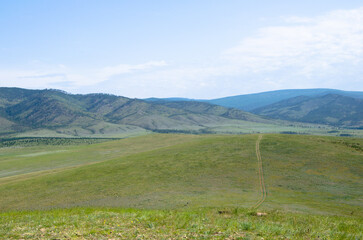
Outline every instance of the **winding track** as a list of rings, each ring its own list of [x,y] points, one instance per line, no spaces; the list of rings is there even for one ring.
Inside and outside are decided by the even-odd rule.
[[[256,153],[258,164],[259,176],[261,195],[259,201],[254,204],[253,208],[257,208],[265,201],[267,193],[266,190],[264,181],[263,170],[262,161],[259,146],[260,142],[262,138],[262,135],[259,135],[257,140],[256,143]]]

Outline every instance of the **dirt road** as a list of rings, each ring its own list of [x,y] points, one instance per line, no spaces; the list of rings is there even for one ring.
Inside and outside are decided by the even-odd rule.
[[[256,143],[256,153],[258,164],[259,178],[261,195],[259,200],[253,207],[253,208],[257,208],[265,201],[267,193],[266,190],[264,180],[263,172],[263,168],[261,156],[259,146],[260,142],[262,138],[262,135],[259,135],[257,140]]]

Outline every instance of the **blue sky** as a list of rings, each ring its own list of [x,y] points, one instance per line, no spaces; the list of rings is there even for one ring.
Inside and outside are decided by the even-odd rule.
[[[60,1],[20,0],[14,1],[0,0],[0,87],[20,87],[37,89],[48,88],[57,88],[73,93],[103,92],[130,97],[170,97],[213,98],[280,89],[303,88],[334,88],[346,90],[363,90],[363,2],[359,0],[280,1],[208,0],[158,1],[64,0]]]

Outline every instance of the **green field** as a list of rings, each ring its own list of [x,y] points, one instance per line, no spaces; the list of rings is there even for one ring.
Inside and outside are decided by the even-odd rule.
[[[173,237],[179,239],[185,235],[189,238],[235,239],[276,238],[311,239],[319,236],[323,239],[358,239],[362,237],[363,153],[363,139],[320,136],[264,134],[260,145],[267,195],[266,201],[256,210],[250,208],[259,200],[260,190],[255,146],[258,135],[198,135],[176,134],[150,134],[145,136],[95,143],[77,143],[61,145],[57,143],[18,145],[0,148],[0,212],[1,235],[5,238],[121,238],[160,239]],[[255,211],[268,212],[267,216],[255,217]]]

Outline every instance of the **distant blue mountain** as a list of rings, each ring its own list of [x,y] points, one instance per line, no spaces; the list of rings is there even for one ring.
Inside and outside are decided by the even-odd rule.
[[[204,100],[179,98],[160,98],[144,99],[147,101],[200,101],[231,108],[235,108],[240,109],[246,111],[252,111],[259,108],[291,98],[302,96],[314,97],[327,95],[328,94],[337,94],[343,96],[361,99],[363,99],[363,91],[345,91],[333,89],[323,89],[293,89],[272,91],[250,94],[240,95],[221,98],[208,100]]]
[[[274,119],[280,119],[290,121],[295,121],[330,125],[339,127],[356,128],[363,129],[363,98],[355,98],[334,94],[326,94],[328,95],[310,97],[304,96],[295,97],[280,101],[276,103],[253,110],[253,113]]]
[[[228,97],[210,100],[208,102],[213,104],[240,109],[242,110],[249,111],[275,103],[283,100],[300,96],[321,96],[329,94],[336,94],[349,97],[358,98],[363,98],[363,92],[347,91],[338,90],[334,89],[292,89],[288,90],[281,90],[250,94],[235,96]]]

